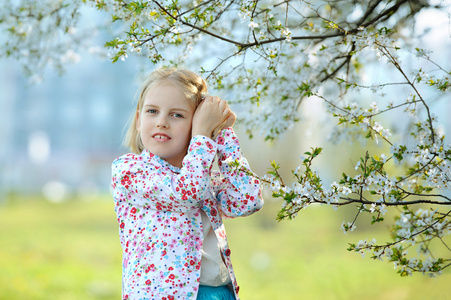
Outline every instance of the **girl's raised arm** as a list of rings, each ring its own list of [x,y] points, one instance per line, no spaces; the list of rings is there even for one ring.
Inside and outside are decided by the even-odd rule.
[[[242,155],[238,139],[231,127],[221,131],[216,140],[218,148],[218,163],[220,170],[221,176],[214,176],[213,184],[216,191],[218,200],[224,216],[229,217],[236,217],[249,215],[261,209],[263,205],[260,182],[252,172],[245,157]],[[240,162],[240,167],[236,168],[230,167],[229,162]]]

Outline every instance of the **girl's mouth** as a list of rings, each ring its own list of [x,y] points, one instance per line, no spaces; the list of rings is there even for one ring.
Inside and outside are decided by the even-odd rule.
[[[171,139],[170,137],[164,134],[158,133],[156,135],[155,133],[152,137],[157,140],[160,141],[166,141]]]

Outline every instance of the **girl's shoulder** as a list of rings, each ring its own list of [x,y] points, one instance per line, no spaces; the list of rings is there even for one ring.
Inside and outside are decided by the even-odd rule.
[[[138,162],[143,160],[142,154],[128,153],[117,158],[113,161],[113,165],[115,165],[123,163],[127,163],[135,161]]]
[[[145,151],[144,150],[141,154],[129,153],[123,155],[115,159],[112,164],[113,169],[124,169],[124,168],[128,169],[141,168],[145,166],[149,167],[153,165],[153,159],[154,155],[152,153]]]

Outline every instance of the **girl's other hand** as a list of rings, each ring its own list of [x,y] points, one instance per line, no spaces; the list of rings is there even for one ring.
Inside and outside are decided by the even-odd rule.
[[[212,139],[216,139],[219,134],[222,130],[226,128],[233,127],[234,124],[236,120],[236,115],[229,108],[230,113],[229,115],[222,123],[217,126],[213,132],[212,137]]]
[[[192,136],[198,135],[202,135],[213,138],[215,129],[219,127],[228,120],[228,117],[233,113],[228,106],[226,101],[221,99],[218,97],[207,96],[199,105],[196,110],[193,117],[192,126]]]
[[[220,129],[230,128],[228,127],[233,127],[234,124],[236,120],[236,116],[234,112],[233,111],[229,109],[230,110],[230,114],[226,120],[223,127]]]

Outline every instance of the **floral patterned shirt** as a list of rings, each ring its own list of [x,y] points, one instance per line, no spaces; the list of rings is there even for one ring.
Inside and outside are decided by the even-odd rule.
[[[222,219],[225,216],[230,218],[249,215],[259,210],[263,205],[259,180],[252,176],[247,161],[241,154],[238,140],[232,129],[228,128],[222,131],[219,137],[214,141],[204,136],[196,136],[192,138],[181,168],[174,167],[159,157],[145,150],[140,155],[127,154],[115,160],[112,165],[112,189],[119,228],[120,241],[123,249],[123,299],[196,299],[199,286],[203,236],[200,210],[203,210],[208,217],[218,239],[219,247],[230,275],[236,297],[238,300],[238,287],[230,259],[230,252]],[[238,159],[247,172],[230,167],[225,161],[234,161]],[[218,158],[219,171],[212,171],[212,165],[216,154]]]

